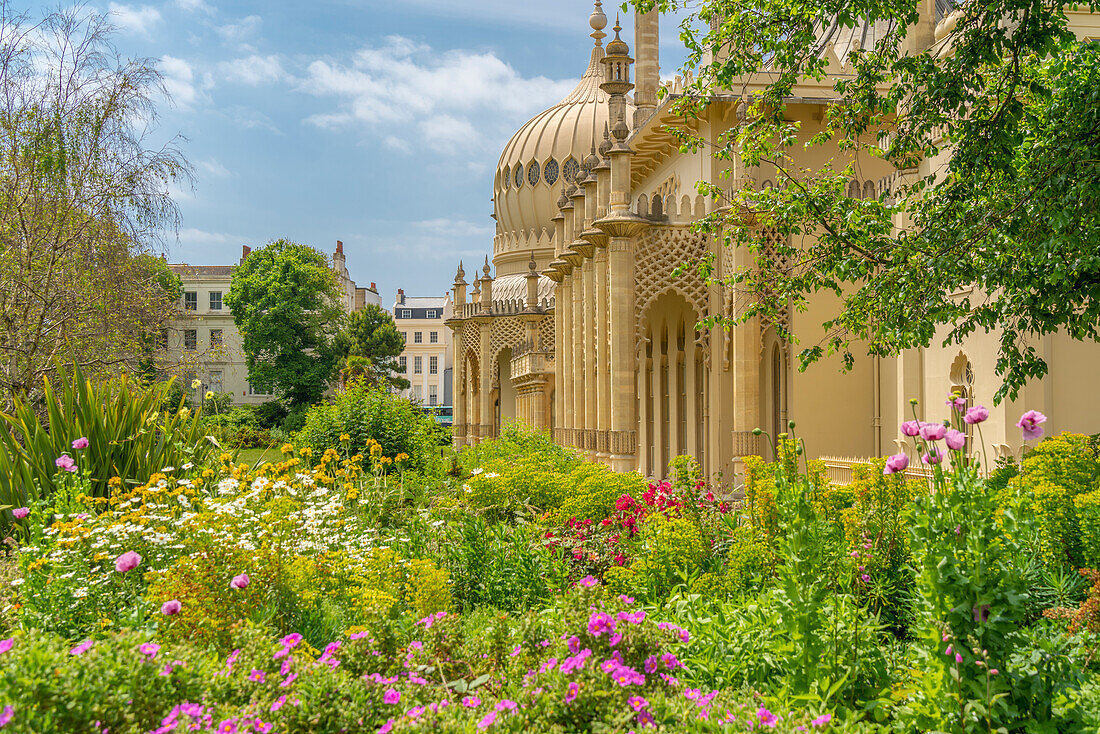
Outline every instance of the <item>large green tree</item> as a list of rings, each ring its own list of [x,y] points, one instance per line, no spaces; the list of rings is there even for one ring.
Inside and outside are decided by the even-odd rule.
[[[44,377],[67,365],[78,365],[88,375],[138,370],[172,312],[176,295],[161,259],[148,255],[163,234],[178,225],[178,214],[169,192],[174,181],[189,176],[189,165],[172,142],[163,147],[150,141],[156,135],[157,104],[165,92],[161,76],[151,59],[124,59],[113,45],[109,19],[78,4],[46,11],[33,17],[0,0],[0,409],[16,396],[40,393]]]
[[[743,123],[719,140],[712,155],[750,165],[775,165],[780,186],[762,191],[740,190],[730,196],[707,184],[699,187],[729,204],[701,226],[726,233],[728,245],[764,251],[761,230],[745,226],[745,211],[791,237],[778,262],[762,259],[721,281],[750,304],[735,321],[772,315],[789,304],[801,309],[815,292],[832,292],[842,300],[839,314],[825,323],[825,341],[802,345],[803,367],[829,353],[841,353],[850,365],[858,348],[882,356],[938,342],[957,343],[978,330],[1000,332],[998,400],[1015,395],[1023,384],[1046,373],[1039,337],[1061,330],[1080,340],[1095,340],[1100,319],[1100,49],[1095,42],[1079,42],[1067,26],[1066,6],[1059,0],[986,0],[948,4],[947,35],[936,41],[927,22],[938,2],[923,0],[631,0],[638,9],[692,7],[682,32],[696,80],[674,104],[686,115],[697,115],[716,100],[715,90],[744,96]],[[822,131],[803,144],[798,123],[785,114],[799,82],[824,79],[828,55],[816,46],[823,29],[835,23],[843,31],[865,22],[875,24],[874,43],[851,50],[846,74],[830,77],[832,103],[825,109]],[[873,201],[846,197],[852,167],[805,168],[800,150],[830,145],[883,158],[905,175]],[[681,132],[684,148],[703,145],[701,138]],[[717,282],[711,263],[700,263],[701,276]],[[748,77],[764,87],[749,91]],[[1095,1],[1080,6],[1096,12]]]
[[[363,309],[355,312],[347,319],[346,326],[337,339],[337,350],[344,363],[347,376],[364,378],[373,384],[385,384],[401,390],[409,387],[409,381],[401,376],[405,370],[400,366],[398,358],[405,346],[404,340],[397,329],[392,316],[383,308],[374,304],[369,304]]]
[[[280,239],[252,252],[234,272],[227,303],[242,337],[251,384],[269,390],[294,405],[311,404],[323,396],[334,373],[337,357],[334,342],[344,322],[344,315],[339,305],[335,275],[323,254],[308,246]]]

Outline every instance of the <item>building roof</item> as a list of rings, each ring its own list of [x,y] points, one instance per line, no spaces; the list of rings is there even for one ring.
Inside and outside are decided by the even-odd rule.
[[[403,303],[395,302],[394,308],[437,308],[442,309],[445,305],[446,301],[446,297],[412,297],[406,296]]]
[[[174,273],[181,276],[202,277],[222,277],[231,276],[237,266],[200,266],[184,264],[170,264],[169,269]]]

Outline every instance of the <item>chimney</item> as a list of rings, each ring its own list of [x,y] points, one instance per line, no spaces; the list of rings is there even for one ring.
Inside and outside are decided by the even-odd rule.
[[[405,302],[405,295],[403,289],[398,289],[398,296],[397,300],[399,304],[403,305]]]
[[[343,242],[339,240],[337,240],[336,249],[336,253],[341,254],[343,254]]]
[[[636,128],[655,111],[658,102],[657,93],[660,82],[659,47],[659,11],[655,8],[645,13],[635,12],[635,52],[637,59],[635,101],[636,109],[634,121]]]
[[[376,284],[375,282],[371,282],[370,286],[370,290],[376,292],[377,290]]]
[[[246,245],[242,245],[242,253],[240,263],[243,264],[251,252],[251,248]]]

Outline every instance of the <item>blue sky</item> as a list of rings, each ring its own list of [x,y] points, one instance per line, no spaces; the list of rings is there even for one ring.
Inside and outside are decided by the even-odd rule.
[[[480,261],[492,249],[491,173],[507,140],[527,119],[564,97],[584,71],[592,43],[587,20],[593,4],[585,0],[161,0],[103,3],[88,6],[111,14],[118,31],[115,41],[124,55],[157,58],[175,104],[162,110],[160,135],[185,135],[182,149],[195,167],[194,189],[180,190],[177,200],[184,219],[177,239],[170,237],[169,259],[194,264],[235,263],[243,243],[255,246],[286,236],[331,253],[337,239],[343,240],[353,278],[361,285],[376,281],[387,306],[400,286],[411,295],[438,295],[450,287],[458,258]],[[673,20],[662,22],[662,77],[671,78],[682,59]],[[618,4],[605,1],[605,11],[612,15]]]

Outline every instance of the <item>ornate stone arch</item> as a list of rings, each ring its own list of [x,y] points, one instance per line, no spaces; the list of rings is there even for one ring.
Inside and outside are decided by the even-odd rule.
[[[524,323],[515,316],[493,318],[490,330],[490,353],[484,362],[490,371],[490,385],[496,385],[499,380],[499,357],[502,351],[510,348],[514,350],[523,341],[525,334]]]
[[[709,299],[706,286],[700,278],[689,273],[674,279],[671,274],[682,263],[701,257],[707,253],[707,235],[694,232],[688,227],[656,227],[648,230],[640,236],[636,245],[635,277],[636,307],[636,341],[640,344],[644,337],[643,315],[657,298],[671,291],[682,296],[701,319],[707,315]],[[697,335],[709,360],[709,332],[705,330]]]

